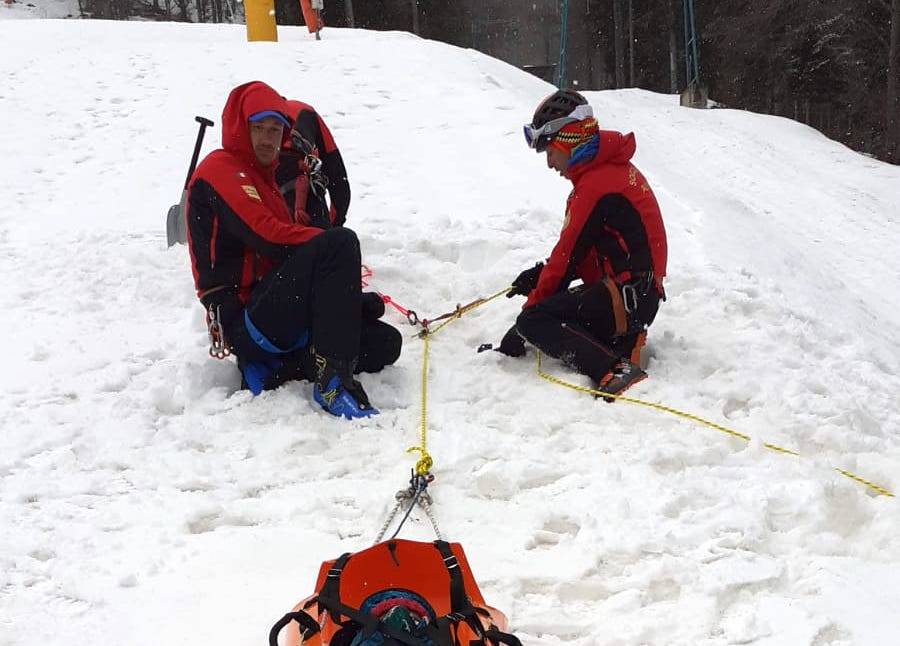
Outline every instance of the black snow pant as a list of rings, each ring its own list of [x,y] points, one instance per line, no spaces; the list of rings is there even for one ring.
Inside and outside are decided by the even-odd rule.
[[[348,360],[358,357],[361,325],[360,252],[358,239],[352,230],[344,228],[328,230],[297,247],[278,267],[273,269],[252,291],[245,311],[255,327],[275,346],[282,349],[288,349],[296,345],[301,335],[309,334],[309,341],[322,356]]]
[[[282,354],[275,354],[293,374],[278,380],[312,377],[298,372],[302,369],[302,356],[310,345],[322,356],[350,361],[357,359],[356,371],[375,372],[395,362],[399,356],[402,338],[398,330],[376,319],[384,313],[384,307],[377,295],[368,294],[362,299],[360,287],[360,256],[359,243],[355,233],[346,227],[328,230],[299,246],[276,268],[271,271],[252,291],[245,310],[254,327],[275,347],[282,350],[289,350],[307,337],[304,347]],[[272,360],[273,356],[250,337],[242,312],[233,318],[225,333],[239,362]]]
[[[645,328],[654,320],[661,298],[652,284],[646,293],[639,296],[637,307],[632,307],[633,313],[624,311],[620,289],[610,281],[588,286],[581,286],[551,296],[534,306],[522,311],[516,322],[516,329],[522,337],[547,355],[558,359],[597,382],[606,375],[619,358],[629,358],[636,345],[642,341]]]

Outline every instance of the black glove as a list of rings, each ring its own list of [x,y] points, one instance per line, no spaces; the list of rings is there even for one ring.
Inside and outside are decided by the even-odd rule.
[[[512,283],[512,288],[506,295],[508,299],[516,295],[527,296],[537,285],[541,272],[544,266],[544,262],[537,262],[533,267],[522,271]]]
[[[524,339],[518,333],[515,325],[513,325],[504,336],[499,345],[495,350],[511,357],[520,357],[526,354]]]
[[[361,317],[363,321],[374,321],[379,319],[385,314],[385,303],[379,294],[372,292],[365,292],[361,294],[361,300],[362,312]]]

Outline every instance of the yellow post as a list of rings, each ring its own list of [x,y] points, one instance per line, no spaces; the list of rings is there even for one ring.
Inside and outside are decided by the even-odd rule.
[[[268,41],[277,42],[278,38],[275,14],[274,0],[243,0],[246,20],[248,41]]]

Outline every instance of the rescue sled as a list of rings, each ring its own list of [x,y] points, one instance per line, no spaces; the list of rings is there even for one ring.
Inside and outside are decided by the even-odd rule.
[[[460,544],[437,541],[432,543],[393,539],[353,554],[349,553],[322,564],[316,584],[317,593],[301,602],[273,626],[269,638],[269,646],[373,646],[377,645],[436,646],[522,646],[517,637],[506,632],[508,624],[505,614],[486,604]]]

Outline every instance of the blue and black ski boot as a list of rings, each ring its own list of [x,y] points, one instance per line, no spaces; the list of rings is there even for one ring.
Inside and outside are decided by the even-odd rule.
[[[380,412],[372,406],[361,384],[353,378],[353,370],[355,366],[355,360],[341,360],[315,354],[316,372],[316,377],[313,389],[313,396],[316,402],[325,410],[333,415],[348,419],[368,417]]]

